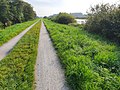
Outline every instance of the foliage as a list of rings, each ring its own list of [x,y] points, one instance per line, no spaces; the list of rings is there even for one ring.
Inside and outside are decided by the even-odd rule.
[[[81,28],[84,28],[84,24],[72,23],[68,24],[68,25]]]
[[[26,22],[19,24],[13,25],[9,27],[5,28],[7,29],[2,29],[0,33],[0,46],[4,44],[6,42],[13,38],[13,37],[17,35],[22,31],[24,30],[32,24],[38,20],[38,19],[35,20]]]
[[[0,22],[1,22],[5,25],[3,26],[7,25],[5,24],[9,19],[9,13],[10,15],[9,9],[10,11],[8,4],[9,4],[8,0],[0,0]]]
[[[42,17],[45,18],[49,18],[46,16]]]
[[[23,13],[25,21],[27,21],[31,19],[34,19],[36,15],[36,14],[33,10],[33,9],[30,4],[26,3],[24,4]]]
[[[36,24],[31,30],[27,32],[17,44],[7,57],[3,59],[0,63],[0,90],[33,90],[34,74],[34,66],[36,61],[37,51],[39,35],[40,26],[40,22]]]
[[[0,30],[3,29],[3,24],[4,23],[0,22]]]
[[[30,20],[35,18],[36,15],[34,11],[33,12],[33,7],[29,4],[21,0],[0,0],[0,23],[1,21],[4,25],[4,27],[9,26],[11,24],[21,23],[21,22]],[[8,23],[11,22],[13,23]]]
[[[75,22],[75,18],[71,15],[67,13],[59,13],[55,18],[54,20],[56,20],[54,21],[62,24],[66,24],[73,23]]]
[[[82,29],[71,26],[58,24],[50,21],[48,20],[44,20],[45,24],[47,28],[51,38],[57,51],[59,57],[65,69],[65,73],[67,81],[72,90],[119,90],[120,88],[120,47],[112,43],[106,42],[107,41],[100,39],[96,34],[95,36],[90,34],[83,30]]]
[[[116,42],[120,42],[120,7],[116,6],[117,5],[102,4],[100,5],[96,5],[95,7],[91,7],[91,9],[88,15],[89,15],[85,28],[87,31],[98,34],[102,35],[110,40],[112,40]]]

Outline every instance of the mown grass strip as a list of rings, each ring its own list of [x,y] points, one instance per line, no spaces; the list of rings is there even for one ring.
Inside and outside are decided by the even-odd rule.
[[[41,22],[39,22],[34,26],[33,27],[33,28],[28,31],[17,44],[8,56],[1,61],[0,62],[0,90],[33,90],[34,74],[34,66],[36,61],[37,53],[38,43],[40,28]]]
[[[51,38],[58,53],[58,55],[65,69],[65,73],[68,83],[70,86],[72,90],[120,90],[120,47],[112,43],[109,43],[105,41],[101,40],[101,38],[97,37],[97,39],[95,38],[96,36],[90,34],[79,28],[77,28],[70,26],[59,24],[53,22],[48,20],[44,20],[45,24],[47,28]]]
[[[6,42],[13,38],[13,37],[17,35],[31,25],[37,21],[39,19],[35,19],[35,20],[22,23],[13,25],[2,30],[0,30],[0,46],[1,46]]]

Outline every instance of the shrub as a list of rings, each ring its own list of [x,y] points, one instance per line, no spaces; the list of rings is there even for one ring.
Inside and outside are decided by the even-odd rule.
[[[67,25],[77,27],[84,29],[84,24],[79,24],[75,23],[71,23]]]
[[[0,22],[0,29],[3,29],[3,24],[4,23]]]
[[[85,28],[87,31],[102,35],[111,40],[115,40],[113,41],[118,42],[120,41],[120,8],[118,6],[114,5],[104,4],[100,4],[102,5],[96,5],[95,7],[91,7],[91,9],[89,13],[88,14],[89,17],[88,18],[87,22],[85,26]]]
[[[67,13],[60,13],[56,16],[55,21],[59,23],[64,24],[74,23],[75,22],[75,18],[69,14]]]

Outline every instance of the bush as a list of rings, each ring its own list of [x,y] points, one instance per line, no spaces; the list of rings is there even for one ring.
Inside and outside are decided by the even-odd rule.
[[[96,5],[95,7],[91,7],[91,9],[88,15],[89,15],[87,22],[85,26],[85,28],[87,31],[102,35],[109,39],[114,41],[116,42],[120,42],[120,7],[116,6],[117,5],[102,4],[100,5]]]
[[[84,24],[79,24],[75,23],[71,23],[67,25],[71,26],[78,27],[82,29],[84,29]]]
[[[63,24],[67,24],[76,22],[74,17],[67,13],[60,13],[56,16],[55,21],[56,22]]]
[[[7,21],[6,24],[6,26],[11,26],[12,25],[12,21]]]
[[[4,23],[0,22],[0,29],[3,29],[3,24]]]

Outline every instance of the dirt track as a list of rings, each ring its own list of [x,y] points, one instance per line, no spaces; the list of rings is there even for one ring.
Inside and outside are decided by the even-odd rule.
[[[59,62],[59,60],[56,54],[56,52],[53,47],[52,43],[49,37],[49,35],[43,23],[42,24],[42,25],[40,33],[39,45],[38,49],[38,53],[36,65],[35,70],[36,68],[35,75],[36,84],[35,87],[36,85],[36,90],[69,90],[66,86],[65,82],[64,71],[63,71]]]
[[[14,38],[10,40],[6,43],[1,46],[0,49],[0,60],[1,60],[6,56],[9,54],[9,53],[20,39],[22,38],[24,34],[32,28],[38,21],[23,31],[18,35],[14,37]]]

